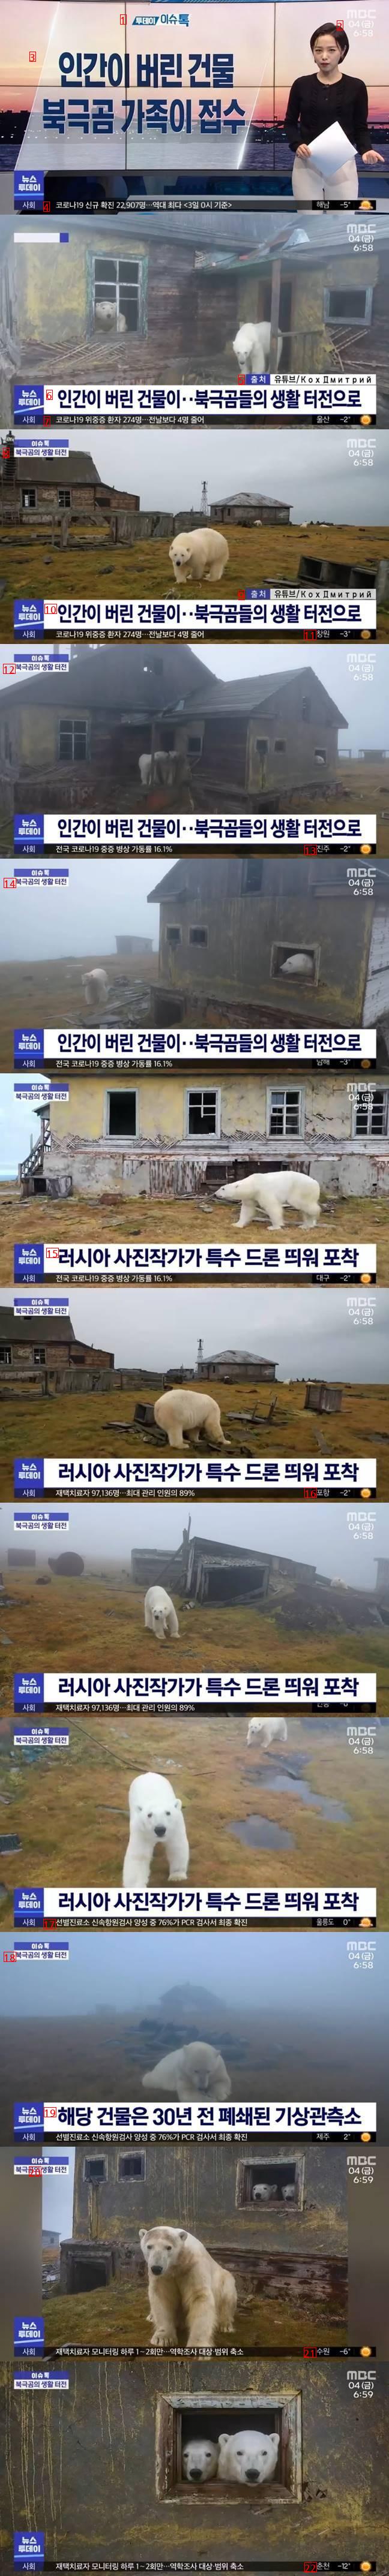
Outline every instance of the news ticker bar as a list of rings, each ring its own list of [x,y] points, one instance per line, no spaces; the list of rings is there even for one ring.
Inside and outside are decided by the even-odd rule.
[[[39,422],[49,430],[53,421],[79,426],[107,419],[109,425],[170,421],[176,424],[221,418],[307,418],[313,425],[321,418],[338,423],[351,418],[367,429],[375,423],[377,404],[377,381],[375,373],[318,373],[248,374],[233,385],[123,384],[102,383],[45,385],[42,381],[28,385],[14,383],[14,425],[33,428]],[[18,441],[17,452],[22,458],[26,451],[24,442]]]
[[[142,1070],[148,1068],[164,1069],[172,1064],[206,1059],[255,1063],[313,1059],[316,1063],[354,1060],[367,1067],[376,1062],[377,1036],[375,1029],[307,1027],[239,1029],[151,1029],[107,1028],[103,1026],[14,1029],[14,1071],[35,1071],[41,1064],[90,1070],[111,1064],[113,1058]]]
[[[196,2558],[165,2561],[160,2559],[144,2561],[139,2558],[126,2559],[115,2556],[114,2560],[95,2556],[87,2558],[79,2555],[75,2558],[53,2559],[43,2555],[48,2576],[232,2576],[232,2569],[235,2576],[269,2576],[268,2562],[262,2561],[257,2557],[255,2561],[244,2560],[230,2562],[226,2559]],[[344,2559],[340,2562],[330,2560],[302,2561],[283,2560],[283,2576],[376,2576],[376,2560],[365,2557],[363,2562]],[[14,2564],[26,2564],[25,2560],[18,2558]]]
[[[69,2103],[25,2105],[19,2102],[14,2104],[14,2135],[33,2141],[36,2136],[56,2135],[72,2142],[75,2135],[116,2139],[125,2135],[151,2134],[162,2130],[197,2134],[205,2131],[272,2134],[352,2135],[369,2144],[374,2142],[376,2131],[376,2105],[357,2102],[349,2107],[346,2103],[263,2103],[232,2101],[210,2103],[190,2102],[110,2103]]]
[[[184,2344],[173,2345],[167,2341],[154,2350],[151,2343],[130,2343],[117,2338],[114,2344],[80,2342],[48,2344],[44,2346],[44,2361],[48,2367],[13,2371],[13,2389],[15,2393],[24,2392],[33,2396],[48,2393],[68,2394],[70,2387],[69,2375],[57,2365],[81,2360],[111,2362],[115,2365],[118,2359],[150,2359],[152,2367],[158,2365],[162,2349],[173,2358],[183,2359],[185,2352]],[[294,2347],[294,2357],[300,2360],[330,2358],[355,2360],[360,2358],[363,2347],[349,2344],[308,2346],[302,2342]],[[266,2346],[266,2355],[270,2352],[274,2359],[290,2358],[287,2344],[273,2343]],[[209,2357],[209,2346],[192,2343],[191,2348],[194,2358],[205,2359]],[[230,2358],[232,2345],[219,2343],[215,2350],[218,2358]],[[250,2346],[234,2343],[234,2358],[245,2359]],[[376,2354],[376,2346],[370,2346],[369,2351],[373,2362]],[[34,2351],[34,2346],[26,2346],[25,2359]],[[310,2299],[307,2290],[307,2307]]]
[[[64,1707],[79,1709],[83,1707],[148,1708],[162,1703],[167,1707],[180,1705],[183,1709],[197,1705],[219,1708],[223,1705],[261,1702],[268,1707],[287,1706],[357,1706],[376,1709],[376,1673],[357,1672],[347,1675],[315,1673],[308,1674],[264,1673],[179,1674],[95,1673],[54,1673],[17,1671],[14,1675],[14,1712],[33,1716],[39,1707]]]
[[[116,1287],[148,1283],[168,1283],[176,1278],[225,1276],[248,1280],[263,1275],[272,1279],[323,1281],[353,1279],[366,1286],[375,1285],[377,1268],[377,1248],[375,1244],[332,1245],[303,1243],[294,1246],[266,1243],[255,1245],[149,1245],[68,1243],[52,1244],[14,1244],[14,1282],[32,1289],[37,1281],[63,1280],[98,1287],[108,1279]],[[30,1301],[14,1299],[15,1311],[34,1316],[53,1311],[48,1297],[32,1295]]]
[[[33,857],[39,848],[55,846],[60,853],[99,848],[102,855],[109,855],[112,847],[125,849],[128,854],[141,855],[143,849],[166,848],[180,844],[202,847],[215,845],[296,848],[313,855],[326,846],[351,851],[357,850],[368,859],[376,850],[376,816],[322,815],[312,816],[268,814],[170,814],[167,808],[166,814],[123,815],[111,812],[105,815],[97,813],[55,815],[36,811],[28,815],[14,814],[14,853]]]
[[[368,1501],[376,1495],[377,1463],[375,1458],[360,1459],[308,1458],[287,1459],[240,1457],[229,1456],[227,1463],[216,1457],[189,1458],[161,1458],[89,1457],[14,1459],[14,1496],[33,1502],[38,1494],[64,1494],[83,1501],[104,1501],[108,1496],[132,1499],[140,1490],[156,1499],[160,1493],[165,1499],[179,1490],[224,1491],[233,1490],[302,1493],[310,1498],[317,1493],[333,1497],[353,1493],[361,1500]]]
[[[225,1890],[187,1887],[137,1890],[126,1883],[121,1887],[52,1889],[40,1886],[14,1889],[14,1928],[28,1930],[40,1923],[54,1929],[67,1922],[73,1927],[85,1923],[89,1929],[90,1920],[132,1922],[143,1916],[152,1919],[161,1915],[170,1920],[184,1918],[238,1920],[309,1918],[319,1918],[323,1921],[355,1919],[358,1928],[376,1928],[377,1897],[375,1888],[326,1888],[268,1890],[264,1888]],[[46,1945],[38,1939],[38,1944],[14,1944],[6,1962],[20,1963],[37,1949],[43,1959],[46,1955]],[[68,1944],[64,1944],[64,1955],[68,1953]]]
[[[123,636],[139,640],[150,630],[165,641],[177,633],[203,637],[211,631],[279,634],[295,631],[302,635],[307,628],[316,640],[355,635],[367,641],[376,634],[377,604],[375,588],[304,586],[287,583],[240,590],[235,598],[221,597],[216,600],[170,598],[122,599],[40,600],[36,602],[14,602],[14,635],[19,641],[38,642],[42,635],[58,633],[70,640],[104,634],[108,639]]]

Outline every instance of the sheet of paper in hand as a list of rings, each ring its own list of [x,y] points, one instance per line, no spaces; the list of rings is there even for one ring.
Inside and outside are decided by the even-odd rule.
[[[345,163],[355,160],[355,154],[348,138],[337,120],[328,128],[307,147],[309,156],[324,178],[332,179]]]

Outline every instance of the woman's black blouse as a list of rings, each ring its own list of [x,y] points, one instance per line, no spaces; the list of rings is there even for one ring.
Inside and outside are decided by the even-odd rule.
[[[284,130],[290,148],[295,152],[299,145],[313,143],[316,137],[337,120],[348,138],[353,151],[361,155],[371,147],[368,126],[368,94],[364,83],[343,74],[340,82],[326,86],[314,74],[294,80],[289,97]]]

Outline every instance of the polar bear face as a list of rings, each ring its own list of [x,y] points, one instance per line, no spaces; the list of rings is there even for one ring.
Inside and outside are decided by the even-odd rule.
[[[216,2476],[218,2459],[218,2442],[194,2440],[183,2447],[182,2459],[183,2477],[190,2482],[198,2484],[206,2482]]]
[[[153,1836],[156,1841],[165,1839],[172,1825],[182,1812],[181,1803],[175,1796],[167,1781],[161,1780],[159,1788],[156,1781],[152,1786],[139,1784],[139,1789],[132,1784],[129,1795],[131,1822],[147,1829],[147,1833]]]
[[[153,1609],[152,1618],[154,1634],[161,1642],[168,1634],[168,1611],[163,1607],[158,1607]]]
[[[147,2231],[139,2230],[142,2252],[152,2277],[159,2277],[175,2269],[180,2252],[187,2239],[187,2230],[156,2226]]]
[[[279,2449],[279,2435],[275,2433],[266,2434],[259,2430],[250,2430],[246,2428],[233,2434],[222,2434],[219,2439],[218,2477],[223,2480],[255,2486],[262,2485],[274,2475]]]
[[[190,566],[192,559],[192,548],[190,542],[183,540],[175,539],[169,549],[169,559],[172,563],[175,570],[178,571],[184,566]]]

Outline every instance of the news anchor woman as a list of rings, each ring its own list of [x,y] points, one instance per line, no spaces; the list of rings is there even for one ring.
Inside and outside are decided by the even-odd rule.
[[[368,98],[365,84],[344,74],[343,65],[350,49],[345,30],[330,22],[325,22],[311,35],[310,44],[314,65],[312,73],[293,82],[289,97],[285,122],[285,135],[294,154],[292,181],[293,196],[298,203],[307,203],[324,197],[329,200],[353,200],[360,194],[355,155],[359,154],[366,166],[374,167],[383,161],[383,156],[371,148],[368,127]],[[330,180],[324,180],[308,148],[323,131],[338,122],[350,145],[350,153]]]

